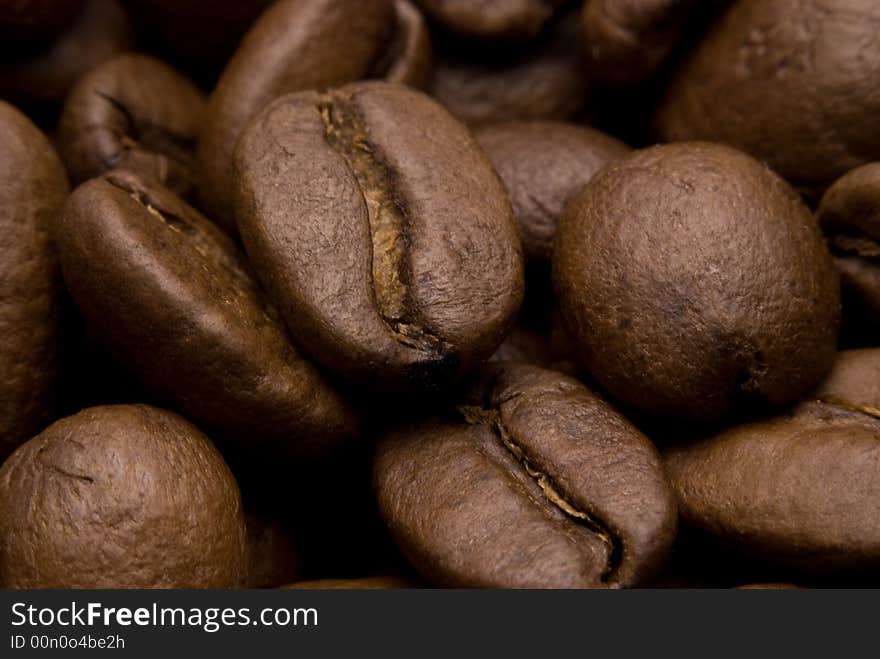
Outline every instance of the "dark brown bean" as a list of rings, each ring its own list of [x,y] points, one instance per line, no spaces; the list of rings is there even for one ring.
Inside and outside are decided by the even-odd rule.
[[[843,302],[844,326],[854,334],[872,334],[880,324],[880,163],[871,163],[848,172],[832,185],[824,195],[817,211],[817,218],[826,236],[828,244],[841,275]]]
[[[553,259],[554,281],[565,327],[584,366],[612,395],[643,412],[689,420],[709,420],[724,416],[745,402],[780,406],[798,399],[826,373],[834,360],[838,329],[839,287],[837,273],[814,220],[795,192],[762,164],[728,147],[703,143],[682,143],[641,150],[601,171],[569,206],[559,225]]]
[[[52,412],[59,346],[58,327],[59,278],[56,252],[50,237],[51,225],[60,212],[69,189],[63,167],[45,136],[18,110],[0,100],[0,218],[0,330],[0,460],[49,421]]]
[[[374,82],[350,85],[328,93],[306,92],[280,98],[256,118],[240,141],[237,158],[239,196],[236,211],[244,244],[257,272],[282,313],[295,339],[319,362],[346,379],[376,387],[408,391],[449,385],[490,355],[513,322],[523,291],[522,257],[509,203],[498,178],[468,131],[425,95],[403,86]]]
[[[467,47],[457,41],[436,45],[436,66],[427,90],[454,115],[466,123],[474,125],[517,120],[566,119],[574,117],[585,107],[589,98],[589,84],[584,72],[584,55],[580,26],[576,15],[571,14],[557,21],[546,36],[535,43],[488,52],[483,48]]]
[[[657,453],[649,441],[612,408],[577,381],[562,374],[525,365],[500,364],[490,370],[460,408],[461,420],[433,420],[387,434],[380,440],[374,465],[374,481],[380,509],[395,540],[416,568],[432,583],[460,587],[586,588],[631,586],[648,584],[665,559],[675,536],[676,508]]]
[[[657,133],[665,142],[700,139],[728,143],[768,162],[774,170],[804,190],[819,193],[845,172],[867,162],[880,159],[880,131],[874,118],[880,111],[880,97],[874,84],[880,73],[880,42],[875,38],[880,22],[880,4],[871,0],[737,0],[682,63],[656,114]]]
[[[227,230],[235,231],[235,220],[232,213],[234,182],[233,155],[238,140],[249,120],[276,97],[299,90],[318,89],[353,81],[366,76],[381,57],[393,18],[391,0],[281,0],[269,8],[255,23],[226,67],[209,101],[208,111],[200,145],[200,199],[207,212]]]
[[[731,428],[703,441],[669,450],[665,463],[677,495],[683,523],[702,531],[726,547],[772,563],[816,573],[827,572],[839,574],[849,571],[880,568],[880,525],[876,513],[880,480],[876,465],[880,459],[880,418],[875,415],[823,403],[807,403],[780,417]]]
[[[621,142],[589,127],[557,122],[536,121],[491,124],[475,131],[475,136],[485,151],[509,193],[519,227],[527,262],[549,262],[558,221],[566,205],[604,165],[627,154],[630,149]]]
[[[59,126],[59,138],[62,155],[73,183],[80,183],[115,168],[124,168],[156,179],[176,192],[185,195],[193,189],[195,181],[195,147],[204,112],[204,96],[191,82],[158,60],[143,55],[125,54],[108,60],[79,81],[65,103]]]
[[[356,420],[351,407],[291,345],[276,312],[265,303],[243,257],[228,237],[182,200],[158,184],[126,172],[113,172],[104,179],[91,180],[77,189],[70,198],[57,231],[65,280],[78,308],[119,361],[184,413],[252,455],[276,458],[305,458],[325,454],[356,435]]]
[[[224,460],[203,434],[181,418],[169,412],[142,405],[91,408],[57,422],[19,448],[0,468],[0,582],[6,588],[231,588],[245,585],[247,563],[245,528],[238,487]]]

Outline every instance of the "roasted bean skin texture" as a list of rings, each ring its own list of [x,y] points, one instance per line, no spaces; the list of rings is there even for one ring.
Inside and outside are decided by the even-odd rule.
[[[591,86],[584,71],[582,38],[577,17],[571,14],[557,20],[545,36],[533,43],[497,52],[465,48],[457,41],[436,48],[435,66],[427,89],[459,120],[474,126],[506,121],[561,120],[572,118],[587,107],[590,98]]]
[[[880,110],[880,93],[875,82],[880,74],[880,43],[876,38],[880,20],[880,5],[874,0],[740,0],[733,2],[689,56],[685,57],[656,112],[655,121],[657,136],[663,141],[702,140],[726,143],[739,148],[768,163],[778,173],[809,194],[819,194],[844,172],[880,157],[880,132],[874,119]]]
[[[593,179],[567,209],[558,226],[553,262],[555,287],[564,324],[582,363],[614,397],[646,413],[691,421],[710,421],[752,404],[781,406],[798,399],[829,370],[835,355],[839,321],[839,280],[814,219],[795,192],[762,164],[731,148],[705,143],[680,143],[644,149],[608,166]]]
[[[727,547],[772,563],[813,573],[876,570],[880,565],[880,525],[876,513],[878,505],[878,472],[875,466],[880,458],[880,423],[875,410],[870,414],[824,403],[805,403],[790,413],[768,420],[735,427],[694,444],[673,449],[666,456],[667,470],[677,495],[683,523],[699,529]]]
[[[523,297],[523,267],[521,250],[508,199],[490,164],[466,129],[426,96],[402,86],[370,81],[347,86],[326,94],[310,92],[286,96],[272,104],[253,122],[240,143],[237,156],[239,229],[250,259],[296,339],[312,357],[345,379],[389,390],[420,391],[450,385],[491,355],[511,325]]]
[[[475,135],[504,183],[510,196],[523,243],[525,256],[528,262],[550,262],[557,223],[566,205],[604,165],[627,154],[630,150],[625,144],[594,129],[563,122],[535,121],[531,122],[506,122],[487,125],[475,131]]]
[[[856,333],[869,333],[880,325],[880,163],[871,163],[852,170],[836,181],[822,197],[816,216],[824,233],[841,276],[843,299],[844,326]]]
[[[152,177],[180,194],[185,195],[192,191],[195,183],[195,147],[204,112],[205,98],[194,84],[160,61],[144,55],[126,54],[107,61],[78,82],[65,104],[59,127],[61,152],[73,183],[79,183],[116,168],[123,168]]]
[[[123,405],[91,408],[57,422],[18,449],[0,469],[0,582],[6,588],[228,588],[244,586],[247,568],[245,528],[238,488],[231,472],[209,440],[183,418],[155,407]]]
[[[0,100],[0,228],[3,238],[0,242],[0,385],[0,459],[6,457],[18,444],[27,439],[51,418],[58,362],[58,306],[60,287],[56,250],[51,238],[51,225],[60,212],[69,190],[63,167],[45,136],[22,113]]]
[[[227,236],[191,207],[161,185],[126,172],[113,172],[104,179],[95,179],[78,188],[70,198],[57,231],[65,280],[77,307],[121,363],[181,411],[250,454],[275,459],[306,458],[324,455],[357,435],[357,421],[352,407],[292,345],[275,310],[267,305],[241,253]]]
[[[623,587],[648,584],[663,562],[675,537],[677,510],[659,458],[651,443],[605,402],[571,377],[527,365],[494,364],[466,399],[460,420],[435,420],[389,433],[380,439],[374,464],[374,483],[381,511],[395,540],[413,564],[433,584],[462,587],[571,588]]]
[[[249,120],[276,97],[293,91],[331,87],[365,77],[381,55],[387,33],[393,18],[391,1],[387,0],[282,0],[271,7],[257,20],[226,67],[209,100],[205,129],[199,147],[200,169],[199,193],[201,202],[208,214],[229,231],[234,231],[233,201],[234,179],[233,158],[236,145]]]

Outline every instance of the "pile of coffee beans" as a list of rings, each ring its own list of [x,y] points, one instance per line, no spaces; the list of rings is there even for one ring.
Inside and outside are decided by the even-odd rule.
[[[880,122],[880,3],[872,0],[257,0],[230,2],[146,0],[21,0],[0,5],[0,586],[8,588],[540,588],[877,586],[880,582]]]

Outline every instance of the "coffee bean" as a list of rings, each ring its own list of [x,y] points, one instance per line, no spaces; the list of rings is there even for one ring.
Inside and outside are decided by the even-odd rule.
[[[296,459],[324,455],[356,434],[356,421],[351,406],[290,343],[274,309],[266,304],[242,256],[228,237],[182,200],[157,183],[126,172],[114,172],[81,185],[70,198],[57,231],[65,281],[78,308],[119,361],[181,411],[255,457]]]
[[[493,123],[475,131],[475,135],[501,178],[510,196],[523,243],[525,258],[530,262],[549,262],[557,224],[565,206],[604,165],[627,154],[630,149],[617,140],[588,127],[558,122],[536,122]]]
[[[511,325],[522,298],[522,257],[509,203],[497,176],[469,133],[427,96],[403,86],[374,82],[354,84],[327,93],[307,92],[280,98],[258,116],[243,136],[237,152],[239,229],[254,267],[284,317],[295,339],[319,362],[345,379],[380,388],[415,392],[453,383],[491,354]]]
[[[393,23],[393,10],[391,0],[281,0],[268,9],[255,23],[228,64],[210,98],[205,128],[200,141],[200,199],[207,212],[225,228],[234,232],[235,222],[232,211],[235,182],[233,156],[236,145],[249,120],[276,97],[294,91],[323,88],[357,80],[367,75],[381,58]]]
[[[875,515],[880,477],[875,466],[880,457],[880,420],[875,409],[869,413],[823,403],[808,402],[779,417],[734,427],[697,443],[674,448],[666,454],[666,466],[677,495],[683,523],[702,531],[730,550],[736,550],[767,562],[812,573],[858,571],[880,567],[880,525]]]
[[[880,417],[880,404],[880,348],[846,350],[839,353],[829,374],[808,397],[841,407],[865,412]]]
[[[682,37],[682,32],[694,22],[694,16],[729,3],[729,0],[623,0],[587,0],[582,9],[582,20],[589,61],[590,74],[612,85],[623,88],[643,82],[656,74],[664,64]]]
[[[880,18],[880,5],[873,0],[838,0],[830,5],[824,0],[737,0],[682,63],[656,114],[657,133],[665,141],[704,139],[728,143],[767,161],[773,169],[801,188],[818,193],[846,171],[880,157],[880,132],[873,118],[880,112],[880,99],[874,83],[880,73],[880,43],[874,38]]]
[[[152,177],[181,194],[188,194],[194,187],[194,151],[204,109],[204,97],[193,84],[158,60],[143,55],[125,54],[107,61],[78,82],[65,103],[59,126],[59,137],[62,155],[72,180],[77,184],[115,168],[123,168]]]
[[[842,177],[831,186],[823,197],[817,211],[817,218],[827,238],[828,244],[841,275],[844,327],[851,334],[872,334],[880,324],[880,163],[871,163],[853,170]]]
[[[248,558],[240,495],[234,479],[216,449],[195,427],[170,412],[142,405],[90,408],[56,423],[18,449],[0,468],[0,584],[8,588],[226,588],[244,586]]]
[[[370,77],[382,78],[390,82],[404,84],[419,88],[424,87],[428,82],[432,66],[432,48],[430,34],[422,14],[409,0],[394,0],[394,19],[393,34],[381,57],[373,67]]]
[[[419,4],[428,15],[448,30],[470,38],[487,38],[519,40],[533,38],[539,33],[546,22],[560,5],[564,4],[566,0],[493,0],[478,2],[470,0],[418,0]]]
[[[606,403],[573,378],[527,365],[501,364],[489,371],[460,407],[461,420],[438,419],[388,433],[379,442],[374,467],[374,481],[380,508],[393,536],[415,567],[431,582],[437,585],[544,588],[606,587],[645,585],[662,565],[675,536],[676,508],[657,453],[649,441]]]
[[[59,348],[58,326],[59,280],[56,251],[50,237],[51,224],[59,213],[69,190],[63,167],[46,138],[24,115],[10,105],[0,102],[0,219],[0,324],[0,460],[47,423],[52,412]]]
[[[43,50],[0,63],[0,96],[31,106],[37,104],[60,104],[79,78],[109,58],[130,49],[132,45],[132,27],[126,12],[117,0],[87,0],[79,13],[62,34]]]
[[[517,120],[564,119],[572,118],[584,108],[589,98],[589,86],[584,71],[584,55],[579,23],[575,14],[570,14],[557,21],[544,38],[525,47],[510,47],[488,53],[485,48],[468,47],[457,40],[436,46],[436,65],[427,90],[455,116],[471,125]]]
[[[683,143],[645,149],[603,169],[568,207],[557,230],[553,266],[562,319],[582,363],[610,393],[633,408],[652,414],[690,420],[713,420],[749,403],[778,406],[794,401],[818,382],[830,367],[835,355],[839,309],[838,277],[814,220],[791,188],[757,161],[728,147],[703,143]]]

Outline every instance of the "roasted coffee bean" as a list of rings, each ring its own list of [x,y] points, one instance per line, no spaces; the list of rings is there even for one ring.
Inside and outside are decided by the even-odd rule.
[[[379,442],[374,467],[374,481],[381,512],[400,547],[427,580],[437,585],[540,588],[617,587],[646,585],[662,564],[675,538],[676,507],[658,455],[649,441],[610,406],[577,381],[559,373],[525,365],[503,364],[491,367],[460,408],[461,420],[435,420],[386,434]]]
[[[619,141],[591,128],[558,122],[535,122],[494,123],[476,131],[475,135],[508,190],[519,227],[527,262],[549,262],[552,252],[557,223],[565,206],[604,165],[627,154],[630,149]]]
[[[47,43],[64,29],[72,21],[83,4],[83,0],[10,0],[12,1],[0,3],[0,49],[16,51],[37,49]]]
[[[109,58],[130,49],[132,44],[132,33],[130,21],[125,11],[117,0],[87,0],[80,12],[63,33],[43,50],[22,57],[0,62],[0,96],[31,106],[37,104],[60,104],[79,78]]]
[[[290,92],[334,86],[365,77],[382,57],[393,22],[393,8],[390,0],[281,0],[268,9],[255,23],[230,61],[210,98],[205,128],[200,141],[200,198],[208,214],[231,232],[235,230],[235,221],[232,210],[235,179],[233,156],[236,145],[249,120],[275,98]]]
[[[326,454],[357,433],[352,409],[318,371],[293,348],[275,311],[265,303],[245,261],[230,239],[181,199],[157,183],[126,172],[114,172],[81,185],[70,198],[57,231],[64,277],[77,307],[120,361],[182,412],[253,457],[302,458]]]
[[[557,8],[567,0],[492,0],[477,2],[470,0],[416,0],[422,9],[434,20],[448,30],[470,38],[498,38],[515,40],[528,39],[536,36]]]
[[[59,126],[61,152],[73,183],[83,182],[113,168],[124,168],[137,173],[150,176],[184,196],[192,190],[195,182],[195,147],[204,112],[204,96],[191,82],[158,60],[143,55],[125,54],[108,60],[79,81],[65,103]]]
[[[394,0],[394,20],[393,35],[381,57],[372,69],[372,77],[381,77],[390,82],[404,84],[419,88],[425,87],[430,77],[432,65],[432,48],[430,34],[422,14],[409,0]]]
[[[303,590],[374,590],[419,588],[418,584],[410,580],[392,576],[378,576],[350,579],[325,579],[292,583],[283,587],[284,589]]]
[[[321,364],[348,380],[390,390],[414,391],[449,385],[492,354],[512,324],[523,295],[523,266],[520,246],[508,199],[490,164],[466,129],[426,96],[406,87],[380,82],[352,84],[327,93],[307,92],[281,97],[256,118],[242,137],[237,154],[238,226],[254,268],[283,315],[295,339]]]
[[[676,492],[683,523],[702,531],[730,550],[737,550],[766,562],[815,573],[856,571],[880,568],[880,525],[876,513],[880,488],[880,472],[875,468],[880,456],[880,420],[877,409],[858,411],[831,404],[809,402],[777,418],[734,427],[705,440],[671,449],[666,456],[666,467]]]
[[[683,143],[645,149],[603,169],[569,206],[558,227],[553,259],[554,277],[562,319],[582,363],[611,394],[632,407],[648,413],[688,420],[710,420],[722,417],[746,402],[780,406],[793,401],[817,383],[833,363],[837,338],[839,309],[839,278],[815,222],[792,188],[758,162],[728,147],[703,143]]]
[[[841,275],[844,327],[855,333],[873,333],[880,325],[880,163],[872,163],[858,168],[846,174],[831,186],[821,200],[817,213],[817,218],[827,238],[828,244]]]
[[[557,22],[545,37],[527,46],[489,51],[481,47],[467,47],[457,41],[437,45],[435,68],[428,87],[429,92],[460,120],[472,125],[517,120],[564,119],[575,117],[586,105],[589,97],[588,81],[584,73],[584,55],[579,23],[574,13]]]
[[[702,139],[730,143],[768,162],[775,171],[804,189],[819,192],[848,170],[880,157],[880,130],[874,118],[880,111],[880,97],[874,84],[880,73],[880,42],[875,38],[880,18],[880,3],[870,0],[736,0],[700,43],[693,54],[685,58],[656,114],[658,136],[668,141]]]
[[[683,30],[692,23],[696,14],[728,4],[730,0],[623,0],[587,0],[583,7],[582,19],[589,64],[590,75],[612,85],[623,87],[643,82],[659,71],[681,39]]]
[[[4,464],[0,472],[0,582],[6,588],[231,588],[245,585],[247,562],[245,527],[237,484],[217,450],[196,428],[172,413],[142,405],[91,408],[59,421],[20,447]]]
[[[46,138],[28,119],[12,106],[0,101],[0,233],[3,237],[0,243],[0,392],[0,460],[49,421],[53,405],[59,343],[58,322],[60,283],[55,249],[50,238],[51,224],[60,212],[69,190],[63,167]]]
[[[844,408],[859,410],[880,417],[880,348],[869,348],[840,351],[831,371],[818,387],[810,394],[810,398],[815,399]]]

